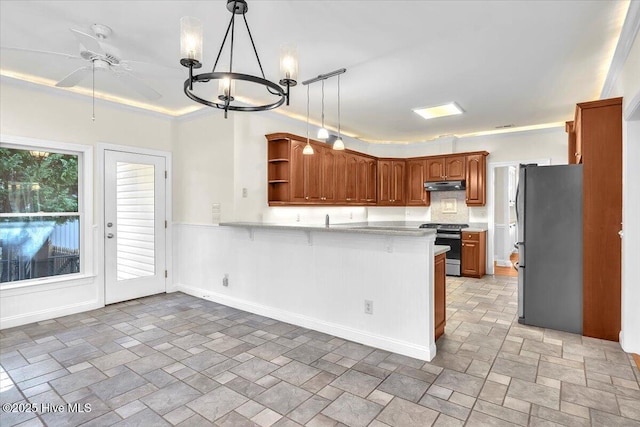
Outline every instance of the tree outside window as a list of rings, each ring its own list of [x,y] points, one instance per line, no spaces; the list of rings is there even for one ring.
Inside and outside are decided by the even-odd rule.
[[[75,273],[80,272],[80,216],[78,212],[78,155],[21,149],[0,148],[0,283]]]

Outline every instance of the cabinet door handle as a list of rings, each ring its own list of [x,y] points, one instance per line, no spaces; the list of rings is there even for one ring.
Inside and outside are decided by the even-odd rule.
[[[462,242],[462,246],[465,246],[464,242],[463,244]]]
[[[309,198],[310,197],[306,196],[305,199],[308,200]]]

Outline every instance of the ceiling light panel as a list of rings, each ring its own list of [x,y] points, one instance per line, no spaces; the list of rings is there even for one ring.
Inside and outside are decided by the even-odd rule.
[[[419,108],[413,109],[413,111],[421,116],[425,119],[431,119],[435,118],[461,114],[464,112],[461,107],[454,102],[436,106]]]

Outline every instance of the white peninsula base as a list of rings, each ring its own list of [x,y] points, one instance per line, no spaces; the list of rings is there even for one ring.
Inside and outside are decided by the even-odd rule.
[[[266,224],[232,223],[221,226],[177,225],[174,289],[222,304],[400,354],[429,361],[437,354],[434,339],[434,232],[430,230],[380,230],[334,227],[279,226]],[[372,301],[372,314],[365,313],[365,301]],[[228,287],[223,284],[226,276]]]

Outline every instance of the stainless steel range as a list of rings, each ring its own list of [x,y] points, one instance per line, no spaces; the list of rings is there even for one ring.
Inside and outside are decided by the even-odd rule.
[[[461,229],[468,228],[468,224],[452,224],[430,223],[420,225],[420,228],[425,228],[436,229],[436,245],[445,245],[450,246],[451,250],[446,253],[446,274],[450,276],[461,276],[461,248],[462,250]]]

